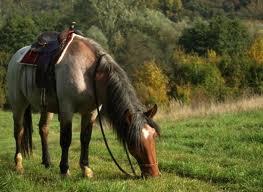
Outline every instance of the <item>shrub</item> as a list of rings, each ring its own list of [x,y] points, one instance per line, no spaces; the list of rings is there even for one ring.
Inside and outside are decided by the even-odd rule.
[[[251,66],[250,64],[249,69],[246,75],[246,79],[248,84],[248,86],[252,88],[254,93],[259,94],[263,94],[263,64],[259,64],[254,62],[251,62]]]
[[[181,50],[176,50],[174,54],[174,62],[173,71],[171,77],[174,82],[175,82],[176,86],[176,91],[180,91],[172,95],[176,95],[177,99],[183,98],[184,101],[188,101],[194,98],[195,93],[199,92],[198,95],[204,95],[208,99],[214,99],[221,100],[224,98],[224,94],[222,92],[224,85],[224,80],[222,77],[220,72],[215,63],[211,62],[211,60],[217,61],[219,59],[214,55],[214,59],[201,57],[196,54],[186,54]],[[185,92],[188,94],[183,94],[188,88],[192,88],[191,95],[188,95],[189,91]],[[191,97],[186,99],[185,96]],[[198,91],[197,90],[198,87]]]
[[[168,90],[168,78],[158,66],[154,60],[153,60],[146,62],[140,67],[136,70],[134,80],[135,78],[135,84],[134,84],[137,91],[139,97],[144,103],[148,104],[157,103],[164,104],[168,102],[168,98],[167,94]]]
[[[209,25],[206,23],[201,21],[197,21],[194,25],[193,27],[185,29],[182,35],[179,39],[179,44],[183,46],[183,47],[187,52],[191,52],[193,51],[201,55],[204,55],[210,47],[208,43],[209,41],[208,37],[210,32],[209,29]]]
[[[190,84],[186,85],[176,85],[176,89],[174,95],[177,100],[183,103],[186,103],[187,104],[191,102],[192,90],[192,88]]]
[[[263,34],[258,34],[255,38],[248,52],[249,52],[249,56],[257,62],[257,63],[262,64],[263,64]]]
[[[221,60],[218,64],[218,67],[221,72],[221,73],[225,80],[226,86],[234,88],[238,88],[238,89],[246,87],[246,73],[247,73],[249,69],[251,64],[251,60],[248,57],[244,56],[232,55],[234,56],[224,55]]]

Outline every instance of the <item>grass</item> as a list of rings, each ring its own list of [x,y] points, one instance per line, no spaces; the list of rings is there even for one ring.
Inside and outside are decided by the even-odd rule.
[[[73,138],[70,150],[70,166],[71,176],[65,179],[60,177],[59,172],[60,149],[59,142],[59,125],[55,116],[51,123],[49,142],[50,146],[51,159],[53,164],[51,168],[46,169],[40,164],[41,160],[41,151],[40,140],[37,128],[38,115],[33,115],[34,125],[34,131],[33,135],[34,145],[34,155],[29,159],[23,159],[25,171],[24,175],[17,175],[14,171],[14,142],[12,130],[11,112],[0,111],[0,191],[50,191],[140,191],[144,192],[151,191],[261,191],[263,190],[263,109],[251,109],[244,112],[213,113],[210,115],[198,117],[191,117],[180,119],[159,119],[158,121],[162,129],[162,136],[157,140],[159,165],[162,173],[162,177],[154,179],[142,180],[138,180],[126,177],[115,168],[104,146],[100,132],[95,126],[90,146],[90,163],[95,175],[92,179],[83,179],[78,164],[80,151],[79,136],[80,118],[77,114],[74,119],[73,130]],[[116,140],[110,130],[107,130],[108,139],[115,155],[123,166],[128,169],[127,161],[123,150]]]
[[[252,109],[262,109],[263,107],[263,97],[261,96],[256,96],[252,97],[248,97],[250,98],[244,97],[243,98],[236,100],[231,100],[227,101],[224,103],[220,103],[206,102],[208,101],[193,103],[190,105],[183,105],[180,103],[176,101],[171,101],[168,106],[161,107],[155,118],[159,120],[164,119],[182,120],[183,119],[193,117],[200,117],[209,115],[213,115],[232,112],[239,112],[248,111]]]

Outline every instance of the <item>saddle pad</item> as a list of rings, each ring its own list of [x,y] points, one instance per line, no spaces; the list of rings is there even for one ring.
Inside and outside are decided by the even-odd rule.
[[[27,65],[37,66],[37,62],[39,58],[40,55],[39,52],[35,52],[31,50],[29,50],[24,56],[20,62],[18,63],[22,64]]]

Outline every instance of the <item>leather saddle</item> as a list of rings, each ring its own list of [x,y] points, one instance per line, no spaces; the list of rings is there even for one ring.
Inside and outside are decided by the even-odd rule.
[[[43,33],[37,38],[37,42],[32,45],[31,50],[34,51],[41,53],[45,53],[52,52],[58,49],[59,47],[59,40],[58,42],[59,33],[54,31],[52,32],[45,32]]]
[[[45,89],[55,88],[55,65],[61,54],[65,48],[72,38],[74,33],[80,35],[84,35],[80,31],[76,30],[74,26],[75,22],[72,22],[71,26],[60,33],[55,31],[45,32],[38,36],[36,42],[32,44],[30,49],[20,61],[21,64],[30,65],[36,66],[36,84],[38,88],[47,88]]]
[[[72,26],[68,29],[67,29],[60,33],[55,31],[47,32],[45,32],[38,36],[37,40],[33,45],[32,43],[31,48],[29,52],[33,53],[37,55],[37,58],[35,64],[37,66],[36,71],[36,84],[38,88],[49,88],[54,87],[55,81],[54,67],[59,57],[71,39],[72,38],[72,34],[76,32]]]

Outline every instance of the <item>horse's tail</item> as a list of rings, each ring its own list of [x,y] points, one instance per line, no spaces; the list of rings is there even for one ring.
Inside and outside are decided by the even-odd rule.
[[[33,133],[32,119],[31,106],[29,105],[26,109],[24,115],[23,123],[24,131],[21,144],[22,148],[22,153],[26,156],[30,156],[32,153],[32,131]]]

